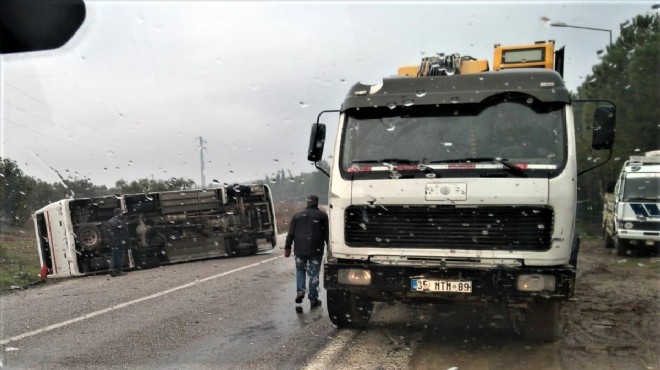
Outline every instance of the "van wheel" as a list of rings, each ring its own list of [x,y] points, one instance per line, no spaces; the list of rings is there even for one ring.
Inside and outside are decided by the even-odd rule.
[[[366,297],[360,296],[345,290],[327,290],[327,304],[328,312],[331,322],[339,328],[357,329],[366,327],[370,319],[373,309],[374,303]]]
[[[238,256],[246,256],[256,254],[258,250],[258,246],[256,244],[250,243],[239,243],[233,250],[234,254]]]
[[[612,249],[610,248],[614,248],[614,241],[607,231],[604,231],[603,237],[604,243],[605,248]]]
[[[614,239],[614,244],[618,256],[624,256],[633,257],[635,256],[635,252],[631,247],[631,246],[627,241],[616,238],[618,239]]]
[[[163,261],[163,255],[160,247],[146,247],[144,248],[138,248],[132,250],[134,262],[137,269],[148,268],[156,267],[161,265]]]
[[[77,232],[76,233],[78,241],[82,248],[88,250],[94,250],[98,249],[101,245],[103,240],[101,231],[99,227],[93,224],[83,224],[77,228]]]

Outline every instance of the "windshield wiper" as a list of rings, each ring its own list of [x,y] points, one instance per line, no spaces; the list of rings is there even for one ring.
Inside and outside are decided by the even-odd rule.
[[[520,167],[516,165],[509,162],[508,159],[504,159],[492,157],[475,157],[471,158],[467,158],[453,159],[433,161],[429,162],[432,164],[445,163],[451,163],[470,162],[474,163],[483,162],[492,162],[501,164],[511,173],[518,176],[523,177],[527,176],[526,172]]]
[[[410,159],[392,158],[384,158],[386,159],[374,160],[355,160],[351,162],[352,164],[363,163],[368,163],[389,164],[412,164],[416,165],[420,163],[419,161],[409,160]]]

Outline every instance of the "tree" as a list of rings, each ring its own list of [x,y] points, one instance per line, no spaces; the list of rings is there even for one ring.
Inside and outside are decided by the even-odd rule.
[[[29,181],[29,177],[25,176],[15,161],[5,158],[0,158],[0,222],[11,224],[18,225],[30,218],[31,212],[27,204],[27,200],[33,189],[33,183]]]
[[[589,205],[592,220],[597,221],[600,215],[602,203],[602,194],[616,178],[624,161],[632,155],[642,155],[646,151],[660,149],[660,108],[657,103],[660,90],[660,20],[658,14],[640,15],[621,25],[619,38],[607,50],[600,63],[592,68],[592,74],[587,76],[585,81],[578,89],[579,99],[608,99],[614,101],[617,107],[617,122],[616,139],[613,151],[614,160],[600,168],[584,175],[579,181],[580,193]],[[604,159],[602,154],[591,150],[589,145],[590,141],[580,136],[578,158],[592,163]],[[585,167],[589,164],[581,163],[581,167]]]

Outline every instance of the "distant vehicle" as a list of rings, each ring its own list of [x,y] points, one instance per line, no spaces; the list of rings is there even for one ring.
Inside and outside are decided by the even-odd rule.
[[[488,303],[506,310],[514,327],[539,340],[556,340],[561,333],[560,306],[572,296],[575,283],[579,238],[575,229],[577,189],[576,141],[573,108],[579,102],[573,101],[562,79],[563,48],[555,51],[553,41],[517,46],[495,46],[493,70],[489,70],[488,61],[455,54],[424,57],[419,65],[399,68],[398,75],[375,85],[356,84],[350,89],[342,105],[330,171],[329,200],[330,232],[329,255],[323,271],[330,320],[339,327],[361,327],[367,325],[375,301]],[[611,149],[614,138],[615,106],[609,101],[593,101],[581,106],[582,116],[594,118],[593,149]],[[312,126],[308,160],[319,162],[325,141],[325,126],[318,121]]]
[[[111,218],[115,208],[121,208],[129,225],[130,239],[124,259],[124,268],[145,268],[158,266],[169,263],[224,256],[249,255],[275,248],[277,232],[271,192],[267,185],[233,185],[215,189],[173,191],[61,200],[39,210],[34,215],[38,249],[43,275],[56,278],[76,276],[107,271],[109,266],[110,250],[104,242],[103,223]]]
[[[616,248],[617,254],[621,256],[634,255],[647,255],[651,253],[657,253],[660,246],[660,151],[647,152],[645,156],[632,156],[623,165],[613,191],[604,195],[605,202],[603,210],[603,231],[605,246],[609,248]]]

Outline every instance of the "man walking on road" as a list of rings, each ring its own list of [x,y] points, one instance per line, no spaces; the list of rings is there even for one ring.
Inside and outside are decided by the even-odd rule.
[[[307,274],[309,277],[309,287],[308,296],[311,308],[322,306],[318,296],[319,275],[325,246],[328,242],[328,215],[318,208],[318,196],[310,195],[307,199],[307,207],[292,217],[284,249],[284,256],[289,258],[293,244],[296,267],[296,285],[297,291],[295,302],[302,303],[306,290]]]
[[[112,277],[126,274],[121,269],[124,250],[128,246],[129,238],[129,232],[127,223],[124,219],[123,212],[119,207],[114,210],[114,217],[105,223],[105,235],[107,239],[108,246],[112,251],[109,268]]]

